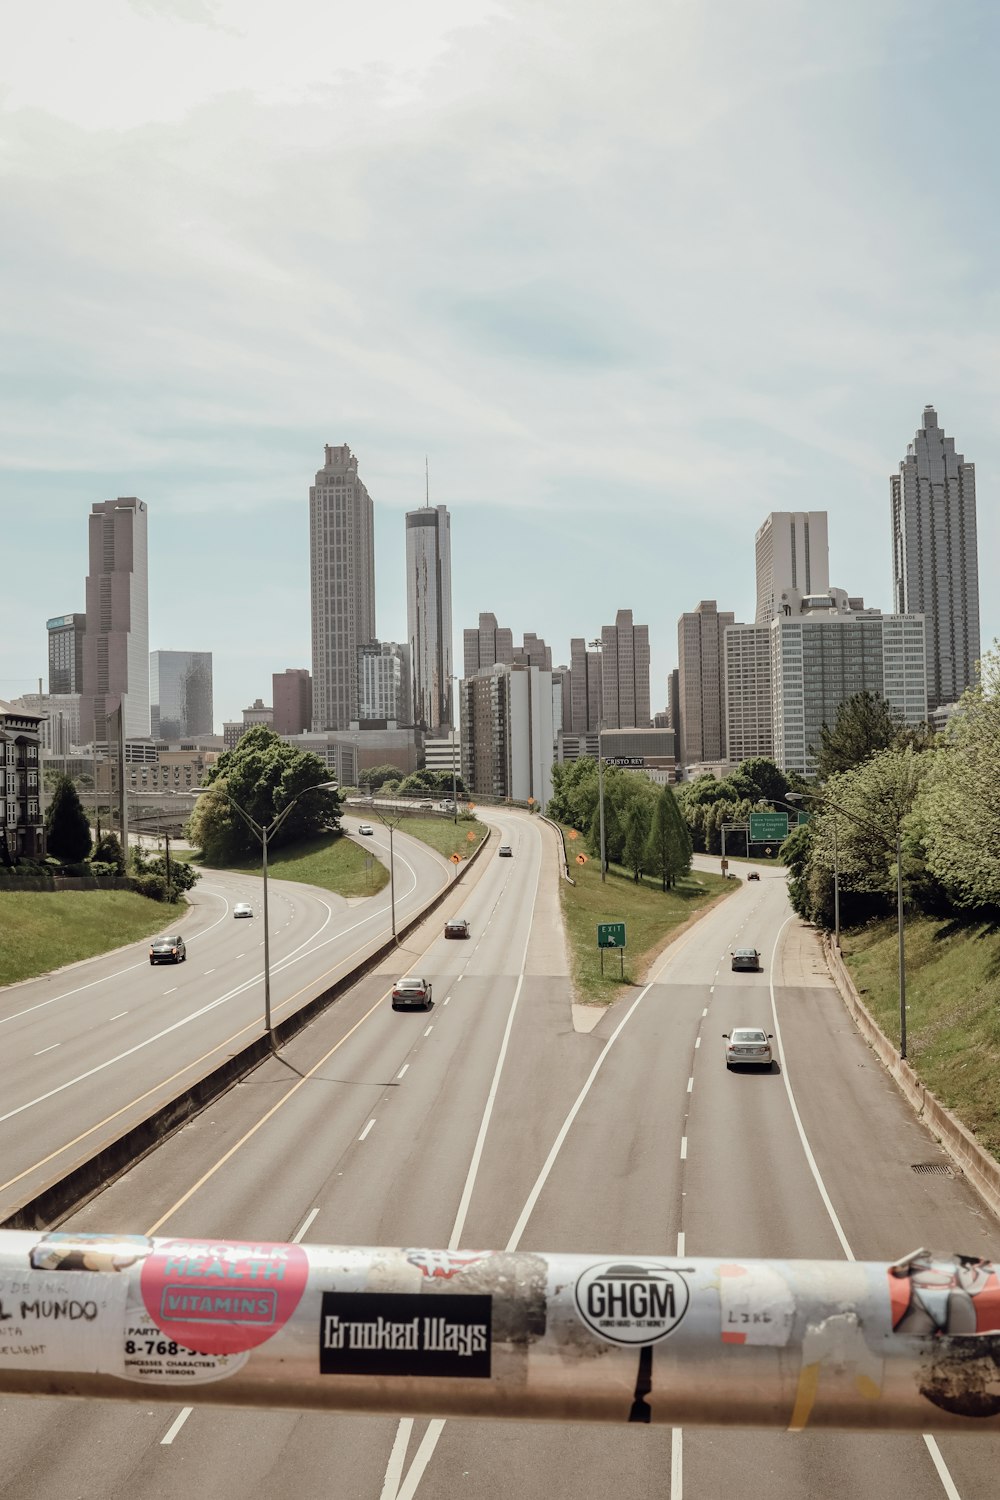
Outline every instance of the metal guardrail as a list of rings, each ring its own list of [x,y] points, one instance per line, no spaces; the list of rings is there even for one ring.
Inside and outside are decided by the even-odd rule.
[[[0,1389],[12,1393],[215,1405],[620,1423],[983,1432],[1000,1431],[1000,1278],[991,1262],[919,1251],[896,1264],[561,1254],[346,1247],[81,1234],[0,1232]]]

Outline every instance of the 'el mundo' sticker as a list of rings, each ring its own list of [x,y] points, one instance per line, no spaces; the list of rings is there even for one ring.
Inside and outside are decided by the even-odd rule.
[[[298,1304],[308,1278],[308,1259],[303,1248],[294,1244],[162,1240],[141,1267],[141,1297],[152,1320],[170,1339],[203,1353],[230,1353],[258,1347],[284,1326]]]

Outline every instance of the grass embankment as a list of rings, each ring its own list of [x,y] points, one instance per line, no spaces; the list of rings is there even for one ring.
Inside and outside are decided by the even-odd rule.
[[[0,985],[9,985],[133,942],[155,933],[169,932],[188,911],[187,903],[160,904],[129,890],[85,890],[79,891],[0,892]]]
[[[470,857],[489,834],[489,827],[475,818],[467,815],[460,816],[456,824],[450,817],[404,817],[398,825],[398,831],[416,838],[432,847],[447,858],[457,852],[463,860]]]
[[[601,883],[599,859],[593,859],[581,866],[573,864],[573,843],[568,845],[571,861],[570,872],[577,885],[559,882],[576,992],[581,1001],[607,1003],[614,999],[622,984],[619,953],[606,949],[603,979],[596,932],[598,922],[626,922],[625,983],[639,983],[650,959],[689,918],[715,899],[739,888],[739,883],[710,873],[694,870],[673,888],[663,893],[658,881],[646,876],[636,885],[630,873],[613,864],[608,867],[606,883]]]
[[[984,1147],[1000,1159],[1000,935],[995,923],[973,924],[915,916],[906,921],[907,1058],[926,1086],[972,1130]],[[899,1043],[897,928],[894,920],[842,935],[842,953],[863,1000],[889,1038]]]
[[[324,834],[298,843],[290,848],[268,848],[268,878],[298,881],[326,889],[346,897],[361,897],[375,894],[389,882],[388,870],[359,844],[344,836]],[[259,852],[253,859],[237,863],[229,862],[216,868],[260,875],[261,861]],[[192,852],[187,857],[197,863],[206,863],[198,852]]]

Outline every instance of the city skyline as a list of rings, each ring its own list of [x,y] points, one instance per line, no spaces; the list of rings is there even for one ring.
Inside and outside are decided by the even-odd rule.
[[[5,546],[16,559],[0,602],[0,694],[32,692],[45,672],[45,618],[84,608],[77,519],[96,501],[136,493],[150,504],[150,643],[213,651],[219,718],[235,718],[285,667],[310,665],[308,538],[302,483],[323,443],[351,443],[375,503],[378,636],[407,640],[403,516],[424,500],[424,454],[452,521],[454,635],[490,607],[517,631],[535,629],[564,660],[572,637],[595,634],[622,604],[650,626],[653,709],[663,706],[677,617],[708,597],[747,623],[754,618],[752,533],[770,511],[828,511],[831,579],[886,611],[894,606],[886,487],[927,402],[977,466],[980,558],[1000,552],[1000,366],[993,272],[1000,211],[989,191],[997,11],[973,0],[954,26],[917,0],[903,28],[890,0],[829,12],[805,5],[747,7],[721,0],[711,14],[637,0],[624,31],[613,14],[584,6],[573,22],[574,68],[565,68],[565,14],[556,4],[431,3],[417,15],[335,16],[293,0],[280,18],[224,0],[202,4],[93,9],[82,71],[73,9],[56,0],[44,46],[27,26],[0,58],[8,137],[5,336],[4,470]],[[981,646],[1000,636],[1000,604],[983,591]],[[600,100],[580,83],[612,66],[616,87]],[[947,183],[948,211],[925,185]]]

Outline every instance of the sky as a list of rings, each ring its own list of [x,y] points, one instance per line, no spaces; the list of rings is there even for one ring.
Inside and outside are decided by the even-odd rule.
[[[459,670],[462,629],[490,610],[516,635],[536,631],[565,662],[571,635],[593,637],[625,607],[650,628],[653,708],[664,706],[680,614],[706,599],[753,619],[754,533],[770,510],[828,510],[832,583],[891,610],[890,480],[929,403],[977,473],[983,647],[1000,634],[1000,594],[988,584],[1000,546],[996,498],[1000,459],[1000,196],[998,183],[1000,12],[992,0],[846,0],[838,6],[784,0],[365,0],[365,5],[290,0],[37,0],[0,18],[0,698],[34,690],[47,671],[46,618],[84,609],[88,515],[94,501],[135,494],[149,504],[150,648],[213,652],[216,728],[258,697],[270,702],[272,672],[310,664],[308,493],[326,444],[349,443],[375,504],[377,627],[381,639],[406,639],[404,513],[429,497],[452,513],[453,610]]]

